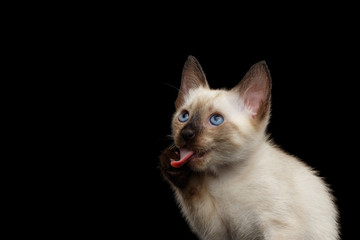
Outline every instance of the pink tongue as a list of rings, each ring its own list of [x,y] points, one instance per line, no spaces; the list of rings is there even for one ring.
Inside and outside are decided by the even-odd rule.
[[[171,164],[171,166],[175,168],[179,168],[184,165],[195,152],[184,147],[182,148],[180,148],[180,160],[178,161],[174,161],[172,160],[170,164]]]

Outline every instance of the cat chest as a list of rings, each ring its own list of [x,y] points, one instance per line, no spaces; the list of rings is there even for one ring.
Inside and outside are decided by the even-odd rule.
[[[255,235],[260,236],[260,229],[257,225],[257,221],[256,212],[252,205],[243,194],[245,194],[247,190],[242,189],[242,186],[235,186],[234,183],[226,182],[218,182],[208,181],[207,185],[203,185],[202,189],[198,189],[198,196],[193,199],[193,201],[189,202],[191,206],[188,206],[188,216],[196,229],[206,229],[207,232],[211,230],[215,235],[220,234],[224,236],[232,236],[228,239],[238,239],[241,235],[241,239],[245,236]]]
[[[223,221],[230,228],[236,227],[237,228],[241,225],[250,225],[254,222],[256,222],[257,210],[256,203],[254,203],[258,201],[250,197],[252,190],[245,186],[237,186],[234,184],[221,184],[218,186],[208,187],[208,195],[218,215]]]

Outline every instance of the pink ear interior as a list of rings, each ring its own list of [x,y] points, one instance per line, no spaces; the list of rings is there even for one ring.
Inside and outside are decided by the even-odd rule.
[[[248,89],[245,94],[244,99],[245,104],[251,108],[254,114],[251,116],[254,118],[256,118],[259,108],[262,102],[265,101],[266,95],[265,88],[257,85],[258,86],[253,86]]]
[[[269,110],[270,102],[271,82],[271,78],[265,61],[261,61],[253,65],[245,75],[238,85],[233,88],[233,91],[236,91],[243,100],[244,104],[252,111],[252,117],[262,119],[266,114]]]

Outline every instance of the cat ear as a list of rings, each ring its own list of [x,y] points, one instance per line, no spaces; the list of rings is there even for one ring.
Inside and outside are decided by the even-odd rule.
[[[271,76],[265,61],[261,61],[253,65],[245,75],[239,84],[232,89],[232,91],[236,91],[240,96],[247,107],[251,109],[253,118],[261,120],[270,113],[271,84]]]
[[[193,89],[200,87],[209,88],[208,81],[207,83],[206,77],[202,69],[200,64],[195,57],[191,56],[190,55],[184,65],[182,73],[181,85],[179,91],[178,96],[175,102],[175,106],[177,110],[184,102],[185,97],[189,92],[192,88]]]

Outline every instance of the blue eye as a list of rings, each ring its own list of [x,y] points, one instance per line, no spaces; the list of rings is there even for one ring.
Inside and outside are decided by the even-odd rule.
[[[219,114],[215,114],[211,116],[210,119],[210,123],[215,126],[218,126],[224,122],[224,120],[223,116],[222,116]]]
[[[184,110],[183,113],[182,111],[178,118],[179,121],[181,122],[185,122],[189,119],[189,115],[188,111]]]

